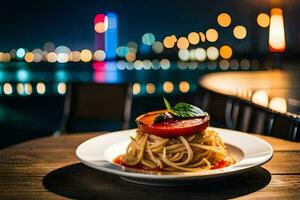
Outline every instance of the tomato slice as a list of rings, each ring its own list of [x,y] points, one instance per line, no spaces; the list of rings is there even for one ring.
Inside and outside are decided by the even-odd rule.
[[[166,112],[166,110],[159,110],[161,111],[156,111],[148,113],[145,114],[140,116],[136,119],[138,128],[143,132],[150,134],[156,135],[162,137],[169,137],[184,136],[193,134],[198,133],[203,131],[208,127],[209,123],[209,115],[202,117],[191,118],[181,119],[175,118],[167,119],[161,122],[157,123],[154,124],[154,119],[160,114],[164,112]]]

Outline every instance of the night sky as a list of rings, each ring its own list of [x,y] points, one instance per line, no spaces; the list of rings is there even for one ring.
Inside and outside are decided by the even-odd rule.
[[[268,33],[267,30],[263,30],[257,31],[256,17],[259,12],[268,12],[274,3],[271,4],[270,1],[230,0],[223,1],[215,0],[207,1],[191,0],[179,1],[145,0],[147,1],[135,0],[128,1],[120,0],[56,0],[46,1],[30,0],[24,1],[22,0],[1,2],[0,22],[1,26],[0,41],[0,51],[8,51],[13,48],[24,47],[30,49],[37,48],[41,48],[46,41],[52,41],[57,45],[66,45],[73,49],[93,48],[94,37],[93,22],[94,16],[99,13],[114,12],[118,15],[119,23],[119,45],[125,44],[131,40],[139,42],[144,32],[151,32],[155,34],[157,39],[163,39],[163,37],[170,34],[185,35],[192,31],[205,31],[209,28],[215,28],[222,34],[219,43],[230,43],[234,45],[243,45],[234,40],[231,31],[234,25],[241,24],[246,26],[251,34],[245,39],[243,48],[250,48],[251,42],[255,41],[256,37],[266,38]],[[300,28],[299,20],[295,20],[295,24],[287,24],[288,46],[294,46],[299,46],[300,38],[298,33]],[[286,13],[285,21],[292,21],[291,18],[300,13],[300,8],[299,3],[295,0],[285,0],[282,5]],[[228,12],[232,17],[232,24],[227,30],[218,26],[216,20],[217,15],[223,11]]]

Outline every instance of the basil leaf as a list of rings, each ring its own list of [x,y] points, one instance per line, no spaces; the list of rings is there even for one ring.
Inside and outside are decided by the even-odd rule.
[[[164,99],[163,97],[164,101],[167,111],[175,116],[177,116],[177,115],[174,111],[174,109],[173,111],[170,104],[165,97]]]
[[[178,103],[172,108],[173,112],[177,117],[181,117],[185,118],[190,117],[199,117],[204,116],[206,115],[204,111],[203,111],[199,108],[193,105],[186,103]]]
[[[164,99],[164,101],[166,108],[168,111],[171,110],[171,106],[169,102],[168,102],[166,98],[162,98]]]
[[[201,117],[206,116],[206,113],[200,109],[200,108],[190,104],[181,102],[177,104],[172,108],[170,104],[166,98],[162,98],[164,99],[164,103],[168,112],[162,113],[155,118],[154,120],[154,124],[174,117],[182,118],[186,118]]]

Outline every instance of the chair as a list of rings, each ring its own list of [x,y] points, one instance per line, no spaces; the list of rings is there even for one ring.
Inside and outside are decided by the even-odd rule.
[[[258,133],[266,135],[294,141],[300,141],[300,119],[292,116],[275,112],[269,109],[241,99],[237,97],[228,96],[224,95],[211,91],[202,88],[198,93],[198,99],[197,104],[209,113],[210,113],[212,121],[212,125],[216,125],[220,127],[227,127],[227,128],[250,133]]]
[[[271,119],[272,127],[271,125],[270,134],[268,135],[284,139],[286,139],[294,141],[300,141],[300,120],[294,119],[291,117],[289,117],[279,114],[275,115],[273,115]]]
[[[59,129],[53,135],[58,135],[62,133],[82,132],[97,131],[101,130],[106,131],[110,131],[122,129],[126,129],[129,127],[129,123],[131,108],[131,87],[127,84],[107,84],[85,83],[68,83],[65,99],[64,112],[62,122]]]
[[[237,114],[232,117],[232,119],[234,126],[231,128],[241,131],[252,133],[258,133],[279,138],[294,141],[300,141],[300,122],[299,118],[276,112],[266,108],[246,102],[242,101],[237,101],[232,108],[237,110]]]
[[[226,118],[224,114],[227,107],[227,103],[228,99],[226,96],[215,93],[210,91],[203,88],[200,88],[197,94],[196,101],[196,105],[197,105],[202,109],[210,114],[211,118],[211,122],[213,126],[223,127],[225,128],[226,126],[225,121],[226,121],[225,117]]]
[[[237,130],[245,132],[254,133],[266,133],[269,128],[268,116],[268,112],[252,105],[244,101],[239,100],[235,100],[233,104],[233,108],[232,109],[234,113],[232,117],[232,122],[233,126],[230,128]]]

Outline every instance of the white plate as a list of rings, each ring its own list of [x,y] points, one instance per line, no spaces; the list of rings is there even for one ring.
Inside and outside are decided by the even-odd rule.
[[[218,133],[227,146],[230,155],[236,159],[237,163],[231,166],[219,169],[197,172],[161,172],[128,168],[113,163],[112,160],[126,151],[126,148],[130,141],[129,136],[134,136],[136,129],[127,130],[115,132],[95,137],[86,141],[77,147],[76,151],[76,155],[81,162],[90,167],[109,173],[118,175],[125,180],[141,184],[156,185],[171,185],[184,184],[188,183],[192,180],[197,180],[217,177],[240,172],[248,170],[254,167],[262,165],[271,159],[273,154],[272,146],[268,143],[261,139],[246,133],[224,129],[209,127]]]

